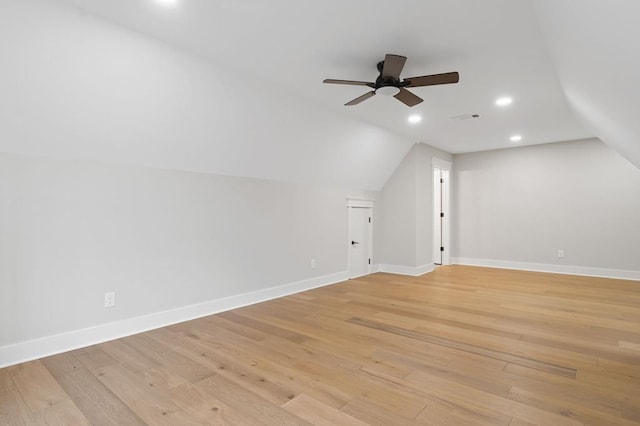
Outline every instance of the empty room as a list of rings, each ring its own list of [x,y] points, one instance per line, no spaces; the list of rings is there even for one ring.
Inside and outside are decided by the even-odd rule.
[[[637,0],[349,0],[0,0],[0,425],[610,425],[640,425],[640,53]]]

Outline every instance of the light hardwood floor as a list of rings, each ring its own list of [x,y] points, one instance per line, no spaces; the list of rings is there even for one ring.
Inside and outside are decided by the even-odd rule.
[[[416,279],[381,273],[0,370],[0,424],[85,424],[108,425],[155,424],[184,425],[199,424],[270,425],[299,424],[392,425],[415,424],[450,425],[640,425],[640,282],[625,281],[457,266],[449,266]]]

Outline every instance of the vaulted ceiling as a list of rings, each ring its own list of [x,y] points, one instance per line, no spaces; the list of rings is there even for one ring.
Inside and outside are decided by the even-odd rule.
[[[640,15],[640,3],[634,0],[418,0],[377,1],[221,0],[144,0],[0,0],[0,51],[4,62],[0,84],[0,151],[18,152],[104,160],[242,176],[344,185],[365,189],[380,189],[413,143],[422,141],[452,154],[511,147],[510,136],[522,135],[521,146],[598,136],[640,168],[640,125],[635,116],[640,93],[640,62],[636,40],[640,38],[634,19]],[[409,57],[401,77],[456,71],[460,72],[460,84],[411,89],[425,101],[411,109],[392,98],[376,96],[358,106],[347,107],[342,104],[366,92],[368,88],[321,84],[325,78],[373,81],[377,75],[376,64],[387,52]],[[504,109],[495,105],[496,98],[509,95],[514,102]],[[480,118],[453,121],[451,117],[476,113]],[[406,122],[410,114],[419,114],[423,121],[413,125]]]
[[[569,105],[589,130],[624,156],[640,169],[640,121],[637,115],[640,98],[640,27],[637,23],[637,18],[640,14],[640,2],[633,0],[614,0],[610,1],[594,0],[543,0],[534,2],[553,62]]]
[[[312,1],[286,0],[177,0],[174,4],[164,5],[152,0],[65,0],[78,7],[207,58],[228,71],[227,85],[242,85],[244,76],[255,78],[282,91],[290,91],[346,116],[380,126],[413,140],[427,143],[452,153],[510,147],[510,136],[520,134],[525,144],[545,143],[593,136],[591,132],[575,119],[568,106],[530,0],[401,0],[390,2],[363,0],[334,0]],[[324,78],[374,81],[377,75],[376,64],[387,52],[409,57],[402,77],[456,71],[460,73],[460,84],[412,89],[426,101],[411,109],[394,100],[378,96],[355,107],[344,107],[344,103],[366,92],[366,87],[328,86],[321,83]],[[494,101],[501,96],[510,96],[515,100],[510,108],[498,109]],[[417,113],[423,117],[423,122],[412,126],[407,123],[408,115]],[[477,113],[481,118],[459,122],[450,117]]]

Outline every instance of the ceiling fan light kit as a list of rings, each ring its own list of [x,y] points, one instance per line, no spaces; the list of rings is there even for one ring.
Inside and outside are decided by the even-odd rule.
[[[459,79],[459,74],[455,72],[414,77],[401,80],[400,75],[407,58],[399,55],[387,54],[384,60],[377,64],[379,75],[374,83],[368,82],[347,80],[325,79],[322,83],[364,86],[374,89],[345,104],[347,106],[351,106],[356,105],[378,94],[385,96],[392,96],[409,107],[412,107],[424,101],[406,88],[458,83]]]
[[[401,90],[397,87],[393,86],[384,86],[375,90],[375,93],[379,95],[388,96],[393,96],[397,95],[400,91]]]

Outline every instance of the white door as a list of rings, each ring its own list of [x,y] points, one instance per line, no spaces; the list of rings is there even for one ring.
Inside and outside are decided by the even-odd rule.
[[[450,222],[449,202],[450,192],[450,170],[438,167],[434,167],[433,172],[433,236],[433,245],[434,263],[440,265],[446,265],[450,264]]]
[[[348,241],[349,259],[349,277],[354,278],[369,274],[371,273],[372,237],[372,208],[353,207],[349,207],[349,237]]]
[[[443,193],[442,188],[443,182],[442,169],[438,168],[433,168],[434,173],[433,180],[434,185],[433,190],[434,198],[433,207],[434,205],[433,216],[434,220],[433,237],[434,246],[433,244],[434,263],[438,265],[442,265],[442,249],[444,246],[442,236],[443,238],[443,208],[442,197]]]

